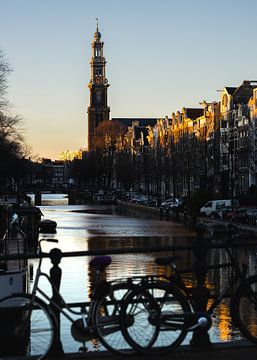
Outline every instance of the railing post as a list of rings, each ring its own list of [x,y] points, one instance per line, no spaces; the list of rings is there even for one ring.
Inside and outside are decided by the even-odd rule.
[[[203,236],[206,230],[206,226],[201,223],[196,226],[197,236],[195,240],[193,253],[195,257],[194,268],[197,284],[196,288],[192,292],[196,307],[196,311],[205,312],[207,308],[208,298],[209,300],[210,293],[209,289],[206,288],[205,283],[207,268],[207,260],[208,244],[208,240]],[[194,331],[189,345],[202,347],[211,345],[210,338],[208,332],[205,328],[199,328]]]
[[[183,211],[184,219],[184,223],[187,223],[187,207],[184,206]]]
[[[179,208],[177,207],[174,208],[175,213],[175,217],[178,222],[179,220]]]
[[[50,278],[54,285],[52,288],[53,293],[52,300],[53,301],[61,307],[62,305],[60,302],[60,297],[58,292],[60,288],[62,272],[61,268],[58,266],[60,262],[62,257],[62,253],[60,249],[55,248],[50,251],[50,258],[53,265],[53,266],[50,270]],[[56,357],[64,355],[63,347],[62,345],[60,333],[61,333],[60,318],[60,311],[54,307],[52,307],[52,309],[57,320],[57,330],[55,333],[53,343],[51,348],[49,354]]]

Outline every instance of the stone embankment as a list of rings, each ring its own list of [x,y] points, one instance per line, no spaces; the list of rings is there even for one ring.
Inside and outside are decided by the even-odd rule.
[[[204,223],[208,229],[211,235],[215,235],[220,233],[224,234],[228,231],[229,227],[233,226],[235,228],[241,233],[247,233],[257,237],[257,226],[245,224],[233,223],[228,221],[215,219],[197,217],[199,218],[194,219],[186,213],[180,212],[174,212],[170,210],[162,209],[156,207],[152,207],[134,203],[126,202],[118,200],[117,203],[118,206],[126,209],[131,215],[136,216],[151,216],[151,217],[166,221],[174,221],[183,223],[187,226],[194,228],[196,224],[200,223]]]

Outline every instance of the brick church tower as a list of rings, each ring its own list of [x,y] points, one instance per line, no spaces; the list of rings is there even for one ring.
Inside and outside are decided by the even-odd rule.
[[[104,42],[101,41],[101,34],[98,27],[98,19],[97,21],[97,26],[93,41],[91,45],[92,47],[92,55],[90,63],[91,70],[91,74],[90,81],[88,85],[90,92],[90,104],[87,110],[88,116],[88,151],[92,151],[94,147],[95,128],[97,127],[99,123],[105,120],[109,120],[110,113],[110,109],[107,104],[107,92],[109,85],[108,81],[106,77],[106,61],[103,55],[103,50]]]

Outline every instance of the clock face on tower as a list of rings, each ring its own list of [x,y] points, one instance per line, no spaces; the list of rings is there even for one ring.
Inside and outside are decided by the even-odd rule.
[[[100,84],[102,81],[102,77],[100,76],[96,76],[96,78],[95,79],[97,84]]]

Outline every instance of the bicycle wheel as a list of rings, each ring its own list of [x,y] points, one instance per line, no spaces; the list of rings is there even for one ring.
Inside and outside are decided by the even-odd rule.
[[[96,327],[97,336],[103,345],[109,350],[115,353],[126,355],[132,355],[135,353],[131,346],[127,342],[124,338],[121,331],[120,322],[120,313],[121,305],[125,296],[126,296],[131,289],[131,285],[125,282],[123,283],[119,283],[111,285],[111,291],[99,298],[95,304],[93,318],[93,322]]]
[[[244,336],[250,341],[257,344],[257,276],[252,276],[247,279],[247,285],[243,284],[239,286],[231,300],[231,315],[232,319],[239,329]]]
[[[128,294],[121,309],[121,325],[123,334],[128,343],[137,351],[149,354],[160,353],[164,353],[173,350],[182,343],[187,333],[185,322],[184,313],[190,313],[190,307],[185,297],[178,288],[159,282],[144,285]]]
[[[55,319],[41,300],[37,298],[32,302],[31,296],[24,294],[7,297],[0,301],[0,314],[1,328],[5,330],[1,333],[0,342],[1,355],[17,356],[26,355],[35,356],[35,359],[41,359],[45,357],[49,351],[53,342],[53,338],[55,329]]]

